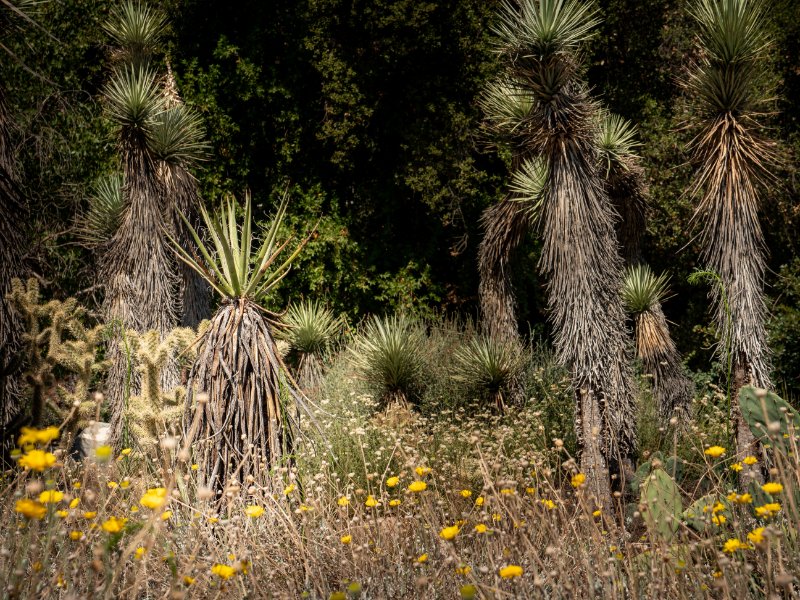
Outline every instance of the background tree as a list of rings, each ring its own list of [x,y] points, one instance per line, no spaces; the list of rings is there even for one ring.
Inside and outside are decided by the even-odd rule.
[[[526,123],[531,151],[543,157],[547,176],[541,207],[543,244],[540,269],[546,279],[550,314],[559,359],[571,368],[576,400],[576,423],[582,448],[581,467],[590,489],[600,504],[610,504],[609,469],[617,475],[635,450],[633,381],[625,349],[626,338],[625,317],[619,295],[622,279],[622,261],[616,245],[614,212],[604,188],[597,162],[596,136],[597,105],[592,101],[580,76],[582,44],[591,37],[598,15],[589,5],[569,0],[524,0],[519,4],[505,3],[497,29],[499,48],[513,77],[525,85],[537,99]]]
[[[760,0],[700,0],[690,8],[698,26],[700,56],[684,82],[693,102],[692,124],[698,132],[693,142],[694,158],[697,166],[692,189],[700,198],[696,213],[702,224],[702,258],[707,268],[719,276],[711,295],[721,341],[717,349],[723,364],[731,364],[733,373],[732,411],[737,428],[737,449],[742,456],[754,453],[755,439],[738,411],[738,389],[747,384],[765,388],[771,387],[769,357],[765,324],[767,313],[763,292],[766,250],[759,220],[759,186],[776,162],[775,146],[761,134],[758,119],[770,94],[764,88],[764,63],[768,42],[765,30],[766,8]]]

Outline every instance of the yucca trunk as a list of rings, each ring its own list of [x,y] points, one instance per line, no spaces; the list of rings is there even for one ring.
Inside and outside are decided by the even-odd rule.
[[[262,311],[253,302],[246,299],[228,299],[218,310],[202,340],[197,359],[190,373],[184,420],[184,434],[190,440],[201,469],[201,484],[221,494],[235,491],[251,482],[270,484],[266,476],[271,468],[279,465],[293,449],[293,437],[285,404],[299,396],[292,383],[286,376],[268,323]]]
[[[571,368],[576,398],[576,423],[581,452],[581,468],[587,477],[587,484],[601,504],[610,503],[609,471],[620,476],[636,447],[634,387],[625,345],[627,334],[624,311],[621,303],[622,263],[616,244],[614,213],[597,169],[596,155],[591,136],[592,104],[583,89],[569,85],[551,105],[542,108],[543,148],[549,164],[549,183],[543,206],[544,241],[540,265],[543,274],[548,277],[547,292],[555,336],[555,347],[560,361]]]
[[[123,417],[126,400],[133,395],[141,395],[141,385],[125,349],[124,330],[132,329],[140,333],[153,329],[165,336],[177,325],[175,260],[164,231],[167,215],[164,208],[164,190],[158,180],[154,161],[146,147],[146,141],[142,132],[132,128],[123,128],[121,135],[121,151],[125,184],[123,191],[126,206],[121,223],[101,259],[101,274],[106,282],[106,293],[103,308],[106,320],[120,327],[109,344],[108,357],[111,362],[106,388],[112,411],[111,425],[112,441],[119,444],[124,427]],[[179,382],[177,366],[173,363],[167,366],[162,373],[161,384],[164,390],[173,389]]]
[[[324,370],[322,357],[316,352],[302,352],[300,356],[297,367],[297,382],[301,389],[307,394],[311,391],[316,389],[322,384]]]
[[[646,223],[646,205],[640,169],[632,164],[625,167],[613,168],[607,179],[607,189],[609,197],[620,216],[616,223],[616,232],[622,256],[626,265],[632,265],[639,264],[642,260],[642,237],[645,231]]]
[[[504,342],[519,342],[519,335],[514,291],[510,276],[510,265],[513,254],[524,238],[530,225],[529,212],[519,203],[509,199],[504,200],[485,209],[480,220],[484,234],[478,249],[479,287],[479,296],[482,319],[481,323],[484,334]]]
[[[21,324],[7,296],[11,291],[12,278],[22,278],[22,267],[20,253],[23,246],[20,231],[21,199],[16,180],[15,160],[10,141],[10,119],[3,89],[0,84],[0,435],[0,439],[7,440],[13,437],[13,432],[6,433],[6,427],[19,412],[20,393],[18,375],[20,367],[17,352],[20,346]]]

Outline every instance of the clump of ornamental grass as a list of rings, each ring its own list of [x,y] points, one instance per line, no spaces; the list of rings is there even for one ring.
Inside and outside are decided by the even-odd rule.
[[[225,200],[219,214],[212,216],[201,206],[200,211],[212,244],[208,247],[188,220],[183,219],[201,255],[199,259],[188,254],[178,242],[173,242],[180,258],[201,275],[223,300],[201,339],[197,357],[189,375],[184,417],[184,434],[190,441],[205,485],[218,492],[234,490],[255,481],[264,482],[266,471],[284,463],[293,450],[300,408],[305,408],[304,398],[279,355],[269,319],[277,317],[259,305],[259,301],[282,281],[305,244],[302,240],[287,257],[282,256],[292,238],[278,242],[278,232],[289,202],[285,195],[260,243],[256,242],[252,227],[252,206],[248,195],[241,225],[236,223],[236,206],[232,197]]]
[[[306,300],[290,305],[282,319],[283,330],[278,335],[289,343],[289,359],[296,364],[296,379],[301,387],[306,390],[317,388],[321,383],[324,371],[324,363],[326,356],[342,329],[343,323],[341,319],[334,316],[332,311],[318,300]]]
[[[380,403],[385,406],[397,404],[404,407],[418,398],[422,387],[424,367],[425,334],[420,324],[405,314],[397,314],[386,317],[373,316],[349,348],[353,363],[360,376],[374,388],[380,398]]]
[[[519,380],[524,364],[523,349],[519,344],[486,336],[475,336],[455,351],[452,379],[465,384],[468,389],[477,391],[491,401],[500,412],[505,411],[505,403]]]

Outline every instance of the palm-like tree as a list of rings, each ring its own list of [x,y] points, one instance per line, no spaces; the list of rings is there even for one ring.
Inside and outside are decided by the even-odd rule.
[[[304,398],[286,369],[276,346],[266,312],[257,303],[284,278],[305,243],[301,242],[287,259],[279,259],[290,240],[278,244],[278,232],[287,207],[289,197],[285,195],[259,247],[253,243],[251,202],[248,196],[242,227],[237,227],[235,206],[231,198],[226,202],[217,218],[211,217],[202,206],[200,211],[214,248],[207,248],[192,225],[184,220],[202,258],[193,257],[174,239],[173,243],[182,260],[204,278],[223,299],[200,343],[197,358],[190,372],[184,418],[184,432],[197,456],[203,484],[220,492],[239,486],[249,480],[264,481],[264,475],[291,453],[296,425],[289,407],[293,401],[298,408],[304,408]]]
[[[518,4],[506,1],[497,28],[499,49],[508,66],[510,77],[528,90],[535,100],[524,122],[526,151],[542,157],[546,172],[540,212],[543,243],[540,270],[547,279],[548,302],[555,335],[555,345],[560,361],[570,367],[576,396],[576,422],[582,448],[581,465],[590,490],[601,504],[610,504],[609,470],[619,472],[635,448],[634,415],[634,386],[626,350],[625,316],[619,293],[622,282],[622,261],[617,248],[614,210],[606,192],[598,163],[596,140],[598,106],[591,99],[581,76],[581,49],[597,23],[596,12],[588,5],[575,0],[523,0]],[[538,190],[540,181],[533,181],[531,187]],[[523,180],[528,176],[523,170],[518,177]]]
[[[122,208],[118,226],[104,247],[100,257],[100,272],[106,284],[103,310],[107,321],[117,323],[119,333],[131,329],[141,333],[152,329],[164,336],[178,324],[176,262],[163,229],[169,215],[165,212],[164,187],[158,176],[157,158],[149,146],[151,131],[165,108],[155,72],[150,65],[150,57],[159,43],[165,24],[164,16],[137,1],[129,0],[113,10],[105,29],[117,44],[114,54],[116,65],[105,91],[108,116],[116,126],[117,143],[123,175]],[[140,393],[140,382],[127,354],[122,333],[112,338],[108,351],[110,366],[106,387],[111,406],[111,429],[114,442],[118,442],[124,431],[123,415],[126,399]],[[179,382],[176,364],[162,371],[163,389],[171,389]]]
[[[652,376],[653,391],[661,423],[667,425],[674,415],[684,421],[688,414],[689,406],[694,389],[692,382],[685,374],[682,366],[680,354],[670,336],[667,321],[660,306],[667,294],[668,278],[664,275],[655,275],[647,265],[639,264],[628,268],[622,294],[628,312],[633,315],[635,323],[635,338],[637,355],[642,362],[644,372]]]
[[[760,63],[769,47],[765,32],[766,8],[761,0],[698,0],[690,10],[697,23],[701,56],[686,78],[685,85],[693,102],[692,123],[699,131],[693,141],[694,158],[697,166],[693,190],[700,198],[696,215],[702,222],[702,257],[708,269],[719,275],[719,284],[712,288],[711,296],[722,341],[718,349],[724,364],[730,361],[734,375],[732,405],[734,419],[737,424],[738,452],[748,454],[754,451],[755,440],[739,414],[738,391],[745,383],[765,388],[770,386],[770,369],[765,328],[766,309],[763,292],[765,246],[758,218],[759,200],[758,187],[776,159],[773,144],[760,135],[757,118],[766,100]]]
[[[645,229],[646,190],[643,179],[643,173],[636,151],[636,131],[633,124],[618,116],[607,112],[602,115],[597,140],[601,170],[604,174],[607,192],[621,218],[617,223],[617,238],[628,268],[623,289],[623,300],[628,311],[634,318],[636,351],[646,373],[652,377],[653,393],[657,404],[662,425],[666,426],[673,416],[687,417],[694,386],[682,368],[680,354],[670,336],[668,324],[661,308],[661,303],[666,294],[666,276],[656,276],[642,261],[641,237]]]

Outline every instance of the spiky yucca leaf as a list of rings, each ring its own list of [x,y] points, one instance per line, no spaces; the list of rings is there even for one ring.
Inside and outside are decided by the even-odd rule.
[[[104,25],[104,29],[119,47],[119,50],[128,61],[137,62],[147,59],[157,48],[167,24],[165,15],[159,10],[150,8],[147,4],[139,0],[125,0],[120,4],[113,8],[109,18]]]
[[[584,3],[566,0],[504,0],[499,23],[494,28],[501,41],[514,47],[523,48],[540,56],[562,52],[574,51],[596,34],[594,28],[599,22],[596,8],[590,3]]]
[[[498,408],[502,409],[504,405],[503,395],[509,393],[521,373],[524,362],[521,345],[485,336],[476,336],[457,349],[454,355],[454,368],[452,378],[467,385],[471,388],[482,390],[494,400]]]
[[[113,74],[104,91],[107,101],[107,109],[110,118],[122,127],[127,127],[146,130],[163,109],[163,99],[159,91],[155,72],[144,66],[125,65],[116,69]]]
[[[636,315],[649,310],[654,306],[663,302],[668,294],[668,287],[669,277],[665,274],[656,275],[648,265],[642,264],[629,267],[626,271],[622,292],[622,297],[627,310],[632,314]]]
[[[245,298],[257,301],[275,287],[288,273],[293,262],[308,240],[302,241],[288,257],[280,263],[276,262],[290,240],[277,245],[278,232],[287,208],[289,197],[285,194],[257,251],[253,254],[252,211],[250,196],[246,197],[244,221],[240,229],[237,225],[235,204],[232,197],[226,198],[217,218],[210,217],[204,206],[199,207],[214,247],[209,248],[189,221],[182,216],[184,223],[189,230],[202,256],[201,261],[190,255],[175,241],[176,250],[183,261],[202,275],[216,291],[225,298]]]
[[[535,100],[525,88],[508,77],[502,77],[489,84],[481,97],[479,103],[490,126],[495,132],[510,136],[518,135],[523,133],[525,120],[533,108]]]
[[[208,151],[208,144],[205,140],[201,116],[198,113],[182,104],[173,107],[159,113],[152,121],[147,130],[148,145],[158,159],[168,162],[189,165],[205,158]]]
[[[637,159],[636,148],[640,145],[636,138],[636,128],[634,124],[620,116],[612,113],[604,112],[600,119],[597,138],[598,158],[602,169],[608,174],[615,164],[627,169],[631,159]]]
[[[528,215],[529,222],[536,222],[539,218],[547,187],[549,168],[545,158],[540,157],[524,161],[518,170],[513,173],[511,186],[512,200],[519,202]]]
[[[364,379],[378,390],[384,403],[395,401],[405,403],[413,396],[421,382],[421,376],[424,364],[421,351],[424,343],[424,333],[418,324],[404,314],[387,317],[372,317],[363,331],[355,340],[349,351],[354,365]]]
[[[102,244],[108,242],[117,230],[121,222],[125,205],[122,191],[124,183],[123,174],[115,173],[97,180],[93,186],[88,200],[89,208],[83,219],[84,222],[81,227],[81,235],[88,242],[92,244]]]
[[[288,341],[292,350],[305,354],[312,353],[322,353],[326,351],[342,328],[341,319],[334,317],[333,312],[317,300],[307,300],[291,304],[282,320],[286,328],[280,336]]]

